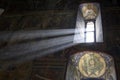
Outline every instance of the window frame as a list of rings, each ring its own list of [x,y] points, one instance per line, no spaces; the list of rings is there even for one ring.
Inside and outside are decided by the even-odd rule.
[[[95,20],[85,20],[85,27],[84,31],[85,29],[84,34],[84,42],[87,43],[92,43],[96,42],[96,31],[95,24]],[[93,41],[88,41],[87,38],[87,34],[92,32],[93,33]],[[92,30],[90,31],[86,31],[86,30],[88,27],[88,23],[93,23],[93,29],[94,27],[93,32]]]

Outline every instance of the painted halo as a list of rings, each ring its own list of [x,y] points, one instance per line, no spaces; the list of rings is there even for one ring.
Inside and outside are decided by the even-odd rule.
[[[105,73],[106,68],[106,64],[104,58],[99,54],[95,52],[87,52],[80,58],[79,63],[79,69],[82,75],[84,75],[86,77],[97,78],[101,76]]]

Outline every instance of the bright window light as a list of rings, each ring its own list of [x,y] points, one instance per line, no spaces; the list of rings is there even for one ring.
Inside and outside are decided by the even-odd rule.
[[[100,5],[97,3],[82,3],[84,4],[80,4],[79,7],[77,15],[76,24],[74,39],[74,43],[94,43],[103,42],[103,34],[102,27],[101,14]]]
[[[94,32],[86,32],[86,42],[94,42]]]
[[[87,22],[86,28],[85,31],[86,29],[85,33],[86,32],[85,36],[86,42],[94,42],[94,24],[91,20],[91,22]]]
[[[93,22],[89,22],[87,23],[86,32],[89,31],[94,31],[94,23]]]

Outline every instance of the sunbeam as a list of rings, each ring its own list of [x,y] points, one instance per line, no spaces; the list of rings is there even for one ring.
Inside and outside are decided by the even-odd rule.
[[[14,45],[11,46],[11,45],[0,50],[0,54],[1,52],[0,57],[1,59],[5,59],[17,56],[21,55],[25,55],[27,53],[34,52],[40,50],[44,50],[48,48],[60,45],[70,42],[73,42],[73,39],[74,35],[68,35],[70,36],[59,37],[46,40],[37,41],[33,42],[26,43]]]
[[[52,30],[41,30],[27,31],[22,31],[8,32],[0,32],[0,41],[18,41],[32,39],[41,38],[50,37],[63,35],[74,34],[74,29],[56,29]]]
[[[34,58],[39,58],[52,53],[55,53],[55,52],[68,48],[69,47],[73,46],[73,45],[77,45],[75,43],[70,42],[65,44],[67,44],[59,45],[59,46],[56,46],[45,50],[39,50],[35,52],[32,52],[26,55],[22,55],[22,56],[16,57],[16,60],[13,60],[15,63],[18,63],[19,62],[20,63],[20,62],[25,62],[30,60],[33,60]],[[11,60],[12,60],[12,59]]]
[[[20,64],[24,62],[24,63],[32,60],[36,58],[39,58],[45,56],[49,54],[51,54],[64,49],[71,47],[75,45],[76,45],[76,43],[70,42],[59,46],[57,46],[47,49],[43,51],[40,50],[33,53],[33,51],[30,55],[28,54],[23,56],[17,57],[15,58],[17,59],[11,59],[10,58],[9,63],[3,65],[5,65],[3,69],[1,70],[5,70],[8,66],[18,64]]]
[[[33,60],[34,58],[38,58],[39,56],[39,58],[49,54],[54,53],[61,50],[65,49],[74,45],[76,45],[74,43],[70,42],[62,45],[57,46],[44,50],[40,51],[42,50],[37,51],[33,53],[22,56],[21,56],[17,58],[15,59],[17,59],[16,62],[19,61],[17,62],[21,61],[23,62],[26,61]]]
[[[52,54],[56,52],[70,47],[76,45],[76,43],[73,43],[74,37],[74,35],[75,29],[56,29],[52,30],[43,30],[27,31],[23,31],[7,32],[0,32],[1,36],[0,37],[0,41],[4,41],[9,42],[7,43],[13,42],[14,44],[7,45],[1,48],[0,51],[0,60],[4,62],[5,62],[5,64],[4,64],[6,67],[6,69],[9,65],[18,64],[32,60],[36,58],[39,58],[45,56],[49,54]],[[8,63],[6,65],[6,60],[10,62]],[[17,42],[15,41],[19,41]],[[19,42],[20,41],[20,44]]]

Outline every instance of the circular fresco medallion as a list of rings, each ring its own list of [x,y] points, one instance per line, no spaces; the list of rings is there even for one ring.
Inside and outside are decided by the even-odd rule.
[[[87,52],[80,58],[79,65],[79,69],[81,73],[82,74],[86,77],[96,78],[102,76],[105,72],[106,68],[106,64],[104,58],[97,53],[93,52]]]

